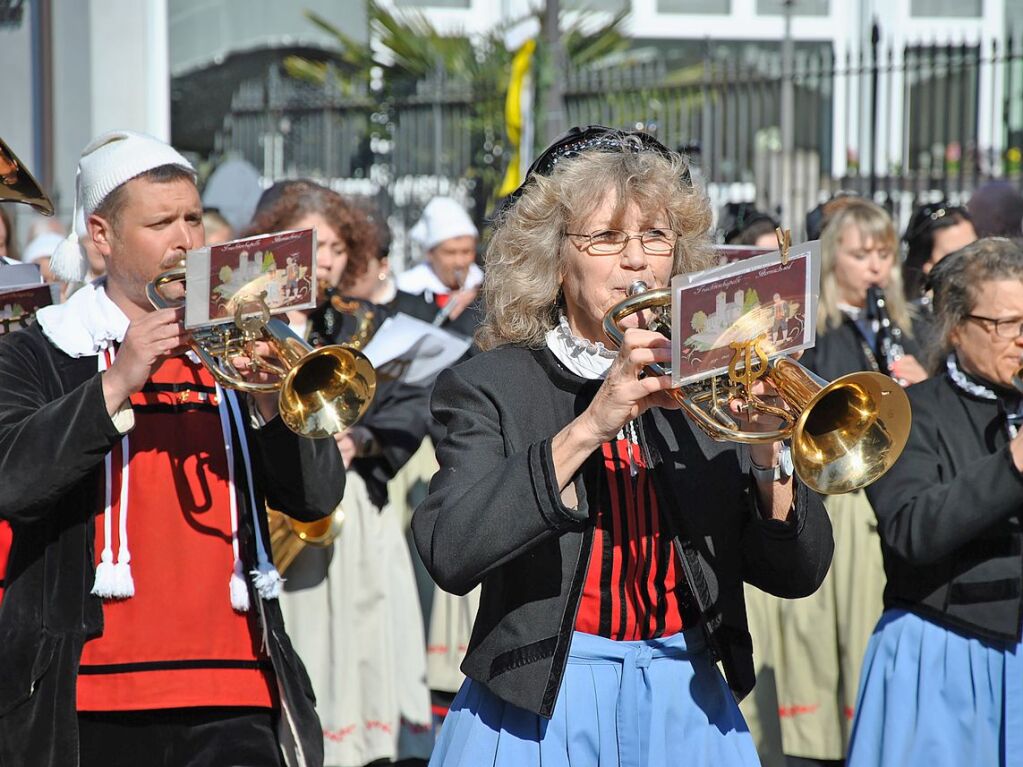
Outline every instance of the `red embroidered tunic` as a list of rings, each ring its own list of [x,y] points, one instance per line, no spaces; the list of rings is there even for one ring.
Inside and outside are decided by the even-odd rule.
[[[646,467],[640,446],[624,438],[602,446],[605,485],[594,531],[592,548],[575,626],[575,630],[619,640],[642,640],[672,635],[695,623],[698,617],[672,541],[672,535],[662,516],[651,476]]]
[[[231,608],[229,586],[233,563],[227,457],[212,378],[206,370],[182,357],[168,360],[132,399],[136,427],[128,436],[130,454],[127,526],[135,593],[130,599],[104,601],[104,634],[85,643],[77,686],[77,710],[129,710],[208,706],[274,706],[273,678],[268,659],[262,651],[255,605],[245,614]],[[120,442],[112,452],[112,549],[117,552],[122,459]],[[236,473],[239,495],[239,516],[246,513],[244,473],[238,460]],[[96,516],[96,563],[101,559],[104,514]]]

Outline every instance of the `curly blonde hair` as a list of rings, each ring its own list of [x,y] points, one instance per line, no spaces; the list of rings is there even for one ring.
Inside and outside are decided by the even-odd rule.
[[[484,350],[511,343],[542,348],[546,334],[558,321],[561,277],[567,251],[566,233],[587,220],[603,201],[603,195],[613,194],[616,202],[615,217],[623,215],[629,204],[636,203],[641,210],[664,210],[672,228],[678,233],[672,275],[704,269],[712,263],[709,231],[712,220],[710,202],[703,192],[683,182],[688,169],[685,159],[673,152],[669,157],[653,151],[634,151],[614,152],[592,151],[561,160],[549,176],[535,175],[520,197],[499,216],[485,254],[485,275],[482,291],[487,314],[476,335],[476,344]]]
[[[894,262],[885,293],[888,312],[892,321],[906,336],[913,337],[912,317],[913,313],[904,296],[900,259],[899,242],[892,219],[884,209],[869,200],[853,197],[841,198],[841,203],[830,216],[821,235],[821,284],[817,323],[817,329],[821,334],[842,324],[842,315],[839,305],[839,288],[835,273],[835,265],[843,234],[850,225],[855,226],[864,244],[871,241],[878,247],[886,248],[891,252]]]

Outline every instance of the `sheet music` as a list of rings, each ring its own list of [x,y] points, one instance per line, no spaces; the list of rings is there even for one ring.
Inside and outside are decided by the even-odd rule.
[[[30,264],[24,263],[7,264],[0,261],[0,289],[14,289],[39,284],[43,282],[39,265],[34,263]]]
[[[431,385],[438,374],[461,358],[471,345],[471,339],[457,335],[405,314],[399,313],[384,321],[363,351],[382,377],[402,380],[411,385],[424,386]]]

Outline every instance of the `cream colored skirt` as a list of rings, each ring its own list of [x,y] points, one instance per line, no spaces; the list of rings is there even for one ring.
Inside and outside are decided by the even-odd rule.
[[[422,616],[406,539],[404,508],[389,504],[379,511],[369,500],[363,480],[354,472],[348,472],[343,506],[346,514],[341,534],[330,549],[306,548],[288,570],[281,604],[290,636],[311,677],[325,740],[325,764],[329,767],[355,767],[382,759],[429,758],[433,742]]]
[[[835,550],[832,566],[819,590],[808,599],[781,600],[746,585],[746,599],[757,674],[757,686],[740,707],[749,724],[765,767],[783,763],[780,754],[827,760],[844,759],[848,747],[861,667],[869,638],[881,614],[885,578],[876,518],[864,492],[830,496],[824,500],[833,525]]]

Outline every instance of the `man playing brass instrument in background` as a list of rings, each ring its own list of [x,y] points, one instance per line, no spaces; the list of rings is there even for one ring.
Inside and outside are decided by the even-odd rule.
[[[0,614],[0,764],[105,765],[321,765],[322,738],[306,675],[285,634],[276,599],[281,579],[271,563],[264,511],[265,502],[308,521],[330,514],[343,494],[344,476],[333,440],[302,439],[282,425],[274,396],[244,398],[220,387],[187,350],[180,309],[152,310],[144,286],[203,242],[202,212],[192,167],[174,149],[148,136],[120,130],[102,136],[83,150],[75,205],[86,213],[90,236],[106,261],[108,277],[76,292],[66,304],[39,311],[36,325],[8,336],[0,349],[0,514],[14,526],[7,590]],[[84,255],[73,233],[54,254],[53,269],[65,280],[83,279]]]

